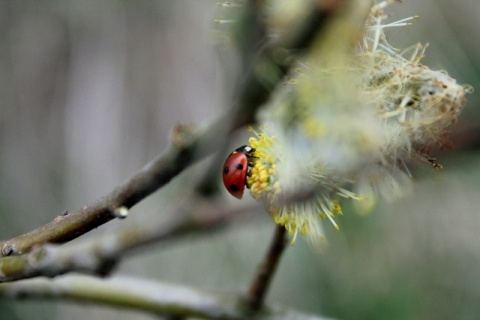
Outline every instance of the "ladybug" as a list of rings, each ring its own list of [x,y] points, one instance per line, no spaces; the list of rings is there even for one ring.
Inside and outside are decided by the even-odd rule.
[[[252,156],[254,149],[246,145],[245,145],[238,148],[228,156],[224,164],[223,169],[223,179],[224,185],[227,190],[230,194],[238,199],[242,199],[244,191],[246,184],[246,180],[248,173],[248,167],[251,166],[251,162],[249,161]]]

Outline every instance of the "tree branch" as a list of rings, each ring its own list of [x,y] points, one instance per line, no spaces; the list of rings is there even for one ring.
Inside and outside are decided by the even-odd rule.
[[[156,282],[151,280],[117,277],[105,280],[87,276],[69,275],[52,280],[39,278],[9,283],[0,284],[0,297],[14,299],[48,299],[67,300],[100,304],[151,313],[157,315],[166,315],[182,317],[192,317],[208,319],[224,319],[228,320],[247,319],[240,302],[241,298],[235,295],[227,296],[217,296],[210,293],[179,286]],[[323,318],[277,308],[265,308],[265,313],[255,319],[282,320],[292,319],[301,320],[327,320]]]
[[[286,231],[284,227],[276,225],[275,232],[272,241],[263,261],[252,281],[245,298],[246,304],[249,311],[253,314],[257,312],[262,306],[264,302],[265,296],[269,288],[269,286],[277,268],[278,264],[286,246]]]
[[[193,162],[215,151],[213,147],[208,147],[207,141],[218,141],[212,135],[215,131],[220,132],[225,131],[224,125],[220,122],[216,122],[208,131],[196,135],[187,127],[177,127],[173,134],[172,144],[168,150],[149,163],[132,177],[117,187],[107,195],[93,203],[73,213],[59,216],[49,223],[37,229],[7,241],[0,242],[0,256],[18,255],[30,251],[33,246],[45,243],[63,243],[71,240],[117,217],[119,208],[129,208],[155,191],[166,184],[174,177]]]
[[[236,305],[236,297],[220,298],[206,293],[183,287],[160,283],[156,283],[149,280],[121,278],[115,278],[103,280],[86,276],[70,275],[53,280],[43,279],[35,279],[0,285],[0,296],[11,298],[48,299],[59,299],[72,300],[78,302],[89,302],[143,311],[161,315],[191,316],[212,319],[241,319],[241,314]]]
[[[0,282],[6,282],[40,276],[54,277],[69,272],[77,272],[101,275],[108,275],[118,263],[124,255],[137,251],[140,247],[188,234],[199,233],[218,229],[234,219],[242,219],[241,210],[225,210],[212,205],[211,201],[203,206],[201,200],[194,200],[195,207],[192,205],[193,201],[179,208],[164,210],[163,214],[173,218],[166,222],[163,215],[139,225],[127,225],[120,229],[73,244],[62,246],[48,244],[35,248],[27,254],[0,258]]]

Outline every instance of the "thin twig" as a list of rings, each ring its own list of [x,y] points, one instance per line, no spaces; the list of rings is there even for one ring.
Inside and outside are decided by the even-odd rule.
[[[252,314],[256,312],[262,307],[267,291],[272,280],[286,245],[286,229],[282,226],[276,226],[276,228],[269,248],[262,263],[252,281],[246,296],[246,300],[247,308]]]

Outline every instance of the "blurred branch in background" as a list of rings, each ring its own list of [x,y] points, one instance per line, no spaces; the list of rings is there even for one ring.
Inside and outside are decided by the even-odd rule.
[[[209,319],[219,319],[230,320],[245,319],[240,296],[217,295],[179,286],[142,279],[122,278],[115,278],[103,280],[85,276],[78,276],[70,275],[53,280],[39,279],[26,280],[15,283],[0,285],[0,295],[12,299],[51,299],[102,304],[113,307],[132,309],[142,312],[146,312],[158,315],[166,315],[182,317],[195,317]],[[276,320],[285,320],[289,319],[304,320],[326,320],[326,318],[304,314],[281,308],[267,308],[255,319]]]

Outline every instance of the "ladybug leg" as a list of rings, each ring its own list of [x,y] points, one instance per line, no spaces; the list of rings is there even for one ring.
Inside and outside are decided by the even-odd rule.
[[[254,166],[254,161],[252,160],[259,158],[254,156],[253,157],[253,152],[256,150],[252,148],[248,153],[247,155],[248,163],[248,167],[253,168]],[[249,190],[250,188],[250,186],[247,181],[247,178],[252,176],[252,174],[250,170],[249,169],[245,178],[245,185]]]
[[[245,187],[246,185],[247,189],[250,189],[250,185],[248,183],[247,179],[252,176],[252,174],[250,170],[249,169],[245,177]],[[251,162],[248,163],[249,167],[253,167],[253,163]]]
[[[254,165],[254,159],[258,159],[258,157],[254,156],[253,155],[253,151],[254,153],[255,149],[252,149],[247,155],[248,162],[248,166],[251,167],[255,166]]]

